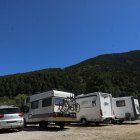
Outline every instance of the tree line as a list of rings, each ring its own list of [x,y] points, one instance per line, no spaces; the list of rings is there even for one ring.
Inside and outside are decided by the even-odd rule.
[[[132,52],[124,54],[107,55],[101,56],[85,61],[73,66],[66,68],[62,69],[58,68],[52,69],[46,69],[38,71],[19,74],[4,76],[0,76],[0,100],[1,104],[7,104],[5,103],[12,104],[18,104],[17,102],[21,100],[27,96],[41,92],[50,90],[54,89],[71,92],[76,94],[76,95],[80,94],[84,94],[97,91],[106,92],[111,94],[115,97],[120,96],[135,96],[140,98],[140,60],[140,52],[138,51],[132,53]]]

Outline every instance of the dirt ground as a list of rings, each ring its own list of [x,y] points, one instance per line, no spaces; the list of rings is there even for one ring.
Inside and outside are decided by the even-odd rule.
[[[45,130],[40,130],[38,126],[29,126],[26,128],[21,132],[16,132],[15,130],[7,131],[0,131],[0,140],[43,140],[140,140],[140,121],[135,121],[133,122],[128,122],[121,125],[105,124],[99,125],[101,126],[96,126],[93,124],[87,127],[83,127],[82,125],[78,124],[72,124],[68,126],[67,127],[66,125],[64,130],[60,130],[59,127],[53,126],[51,126]]]

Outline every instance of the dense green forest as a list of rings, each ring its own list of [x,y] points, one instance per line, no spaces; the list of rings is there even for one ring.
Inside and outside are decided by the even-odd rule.
[[[110,93],[115,97],[120,96],[127,96],[132,95],[136,96],[140,98],[140,51],[131,51],[131,52],[116,54],[110,54],[98,56],[75,65],[62,69],[58,68],[50,69],[46,69],[38,71],[31,72],[19,74],[3,76],[0,77],[0,100],[1,104],[4,102],[14,99],[15,102],[17,98],[18,99],[16,103],[20,100],[27,95],[31,95],[36,93],[50,90],[55,89],[72,92],[76,94],[76,95],[81,94],[86,94],[86,93],[98,91]]]

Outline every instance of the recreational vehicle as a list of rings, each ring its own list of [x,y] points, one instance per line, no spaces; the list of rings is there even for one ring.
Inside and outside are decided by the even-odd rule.
[[[77,121],[83,123],[81,124],[85,125],[90,122],[94,122],[96,125],[100,125],[98,124],[105,121],[109,121],[113,119],[114,118],[112,106],[112,95],[107,93],[95,92],[94,93],[90,93],[86,95],[80,95],[76,97],[76,101],[80,106],[80,110],[81,111],[77,112]]]
[[[115,123],[119,122],[120,123],[124,123],[122,122],[126,120],[128,121],[135,120],[139,118],[140,116],[140,108],[138,99],[136,97],[132,97],[132,96],[130,97],[121,97],[113,98],[113,108],[115,116],[115,121],[114,121]]]
[[[50,91],[37,94],[27,97],[27,98],[25,102],[25,107],[26,109],[24,117],[24,123],[26,127],[26,124],[39,124],[39,126],[43,128],[47,127],[48,124],[52,122],[60,126],[60,128],[63,128],[66,122],[70,122],[75,121],[76,117],[76,114],[73,109],[73,111],[66,111],[66,109],[62,111],[62,107],[60,110],[61,105],[63,105],[63,103],[64,99],[69,98],[75,96],[71,93],[54,90],[52,90]]]

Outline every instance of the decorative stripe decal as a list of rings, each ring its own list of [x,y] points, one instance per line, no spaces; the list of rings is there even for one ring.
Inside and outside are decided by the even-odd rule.
[[[76,113],[65,114],[63,113],[64,114],[60,113],[46,113],[44,114],[38,114],[32,115],[30,119],[36,118],[40,118],[51,117],[68,117],[75,118],[76,117]]]

